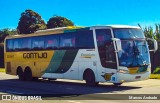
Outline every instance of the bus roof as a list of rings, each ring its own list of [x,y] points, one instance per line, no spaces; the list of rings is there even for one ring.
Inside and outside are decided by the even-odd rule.
[[[104,25],[100,26],[93,26],[90,28],[104,28],[102,27],[106,28],[104,27],[113,28],[131,28],[140,29],[140,27],[139,26],[135,26],[123,25]]]
[[[26,34],[25,36],[25,34],[17,35],[7,36],[6,39],[13,38],[19,38],[24,37],[35,36],[49,34],[55,34],[60,33],[69,32],[73,30],[76,30],[88,28],[88,29],[91,28],[89,29],[102,28],[133,28],[140,29],[140,27],[136,26],[121,25],[105,25],[99,26],[101,25],[97,26],[92,26],[88,27],[78,26],[74,26],[62,27],[50,29],[43,30],[39,30],[34,33],[30,34]]]
[[[70,26],[66,27],[60,27],[51,29],[39,30],[35,32],[30,34],[26,34],[14,35],[10,35],[6,37],[6,39],[13,38],[18,38],[25,37],[36,36],[48,34],[52,34],[63,33],[69,31],[75,30],[78,29],[84,28],[86,27],[74,26]]]
[[[122,25],[106,25],[111,27],[114,28],[135,28],[140,29],[140,27],[138,26],[134,26]]]
[[[65,30],[70,30],[83,28],[85,27],[77,26],[68,26],[66,27],[61,27],[49,29],[41,30],[36,31],[35,33],[46,32],[52,31]]]

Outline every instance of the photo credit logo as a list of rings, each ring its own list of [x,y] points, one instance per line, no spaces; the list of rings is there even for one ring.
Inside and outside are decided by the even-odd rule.
[[[42,97],[40,96],[25,96],[11,95],[2,95],[2,98],[0,99],[9,101],[12,100],[42,100]]]

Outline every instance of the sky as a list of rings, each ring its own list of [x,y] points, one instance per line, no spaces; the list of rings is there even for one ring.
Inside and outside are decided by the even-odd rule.
[[[117,25],[115,24],[124,25],[137,25],[138,23],[142,25],[143,26],[154,26],[156,22],[157,23],[160,23],[160,0],[0,0],[1,7],[0,10],[0,29],[9,28],[14,29],[17,27],[22,11],[23,13],[26,9],[30,9],[40,14],[43,20],[47,23],[48,20],[55,15],[62,16],[67,18],[74,22],[75,25],[80,26],[85,26],[106,25],[113,25],[111,24]]]

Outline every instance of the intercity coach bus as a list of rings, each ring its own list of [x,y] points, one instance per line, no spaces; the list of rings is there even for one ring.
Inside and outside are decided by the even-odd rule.
[[[102,26],[80,27],[64,27],[44,30],[40,30],[32,34],[20,35],[10,36],[6,37],[5,42],[5,47],[4,51],[5,55],[5,63],[6,73],[13,75],[18,75],[19,79],[28,81],[39,78],[56,79],[66,79],[81,80],[85,80],[87,85],[95,85],[101,82],[108,82],[113,83],[118,86],[124,82],[129,82],[143,80],[148,79],[150,75],[151,63],[149,53],[149,48],[145,37],[142,31],[139,27],[134,26],[112,25],[107,26]],[[157,42],[153,39],[149,39],[152,43],[154,47],[152,51],[157,50]]]

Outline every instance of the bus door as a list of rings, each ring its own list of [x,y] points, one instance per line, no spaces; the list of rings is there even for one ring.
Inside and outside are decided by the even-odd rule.
[[[101,64],[100,62],[102,70],[98,70],[101,75],[102,73],[103,72],[107,72],[109,73],[116,70],[114,69],[117,69],[116,56],[114,48],[114,44],[112,40],[111,30],[109,29],[97,29],[95,30],[96,34],[97,46],[100,60]],[[108,69],[105,69],[106,68]]]

